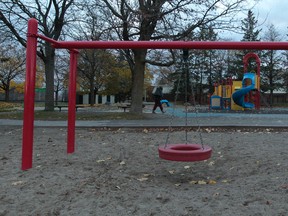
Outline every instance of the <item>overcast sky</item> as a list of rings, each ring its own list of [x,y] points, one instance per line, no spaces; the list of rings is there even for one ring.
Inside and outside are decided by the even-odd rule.
[[[264,22],[265,22],[265,27],[270,24],[274,24],[277,29],[278,30],[286,34],[288,33],[287,29],[288,25],[288,9],[287,0],[262,0],[254,7],[253,11],[256,17],[257,15],[259,25],[260,24]]]
[[[262,29],[262,30],[260,34],[264,34],[264,33],[269,25],[274,24],[274,25],[276,29],[281,35],[283,39],[281,40],[287,40],[287,38],[286,34],[288,34],[288,1],[286,0],[260,0],[254,7],[252,10],[255,16],[258,21],[258,24],[262,26],[258,27]],[[233,36],[230,35],[231,39],[236,40],[241,40],[243,36],[243,35],[232,34]],[[243,15],[244,18],[248,17],[246,11]]]

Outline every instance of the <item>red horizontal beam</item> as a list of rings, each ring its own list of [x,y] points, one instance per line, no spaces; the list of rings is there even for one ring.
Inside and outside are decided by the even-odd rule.
[[[288,50],[288,42],[239,42],[201,41],[56,41],[58,42],[53,44],[55,48],[72,49],[198,49],[203,50],[212,49],[235,50],[240,50],[244,49],[251,50]]]

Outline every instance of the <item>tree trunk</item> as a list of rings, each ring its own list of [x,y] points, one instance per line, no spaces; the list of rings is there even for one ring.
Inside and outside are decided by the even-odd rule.
[[[95,96],[94,89],[95,91],[94,79],[90,79],[90,104],[92,107],[95,103]]]
[[[48,43],[46,43],[45,52],[46,55],[44,63],[45,63],[45,71],[46,85],[45,104],[45,111],[54,111],[54,78],[55,60],[55,49],[51,47]]]
[[[143,49],[141,50],[133,50],[134,54],[135,66],[132,75],[132,94],[131,92],[132,99],[130,112],[135,113],[142,113],[143,94],[144,86],[144,77],[145,65],[145,61],[147,50]]]
[[[59,93],[58,87],[55,92],[55,104],[58,105],[58,101]]]
[[[270,90],[270,105],[272,108],[273,104],[273,90]]]
[[[8,86],[5,91],[5,102],[9,102],[10,98],[10,90],[9,86]]]

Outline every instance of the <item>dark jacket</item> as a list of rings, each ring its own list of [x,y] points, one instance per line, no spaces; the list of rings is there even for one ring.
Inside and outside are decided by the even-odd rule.
[[[153,93],[154,98],[162,98],[163,96],[163,91],[162,93],[163,88],[161,87],[157,87],[157,88],[154,93],[154,95]]]

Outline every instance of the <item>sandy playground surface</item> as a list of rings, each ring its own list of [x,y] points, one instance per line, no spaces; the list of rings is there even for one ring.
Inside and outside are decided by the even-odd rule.
[[[246,132],[240,131],[215,132],[209,129],[202,133],[204,143],[214,148],[212,158],[206,161],[189,163],[166,161],[158,158],[157,147],[164,143],[167,136],[167,131],[157,131],[124,129],[113,131],[98,131],[94,129],[76,129],[76,137],[77,146],[74,154],[66,155],[66,128],[35,128],[34,159],[33,168],[27,171],[21,171],[21,149],[22,129],[18,127],[3,126],[0,130],[1,139],[0,150],[0,216],[31,215],[95,215],[99,216],[122,215],[160,216],[209,215],[244,215],[276,215],[281,216],[288,215],[288,140],[288,132],[281,132],[267,130]],[[178,131],[170,134],[169,143],[183,143],[185,136],[183,131]],[[188,136],[195,143],[199,143],[199,133],[189,131]]]

